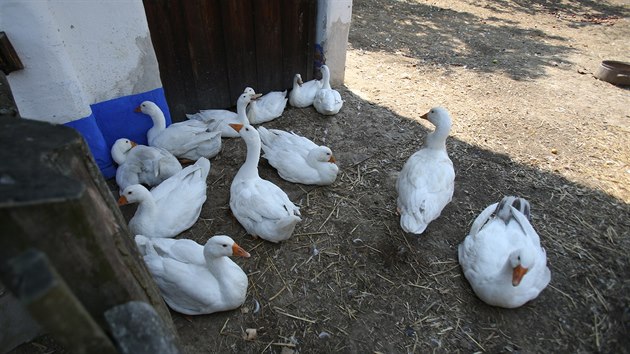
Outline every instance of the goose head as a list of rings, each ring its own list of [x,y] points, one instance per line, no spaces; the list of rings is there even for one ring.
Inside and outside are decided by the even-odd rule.
[[[122,191],[118,200],[118,205],[124,205],[143,201],[151,198],[152,196],[149,190],[143,186],[139,184],[134,184],[136,185],[131,185],[127,187]]]
[[[319,146],[309,151],[308,156],[308,161],[326,162],[336,164],[336,160],[332,152],[329,147],[323,146]]]
[[[301,74],[297,73],[294,77],[294,87],[296,87],[296,85],[301,86],[303,85],[303,80],[301,76]]]
[[[446,127],[450,128],[452,124],[449,112],[443,107],[434,107],[428,112],[422,115],[421,118],[429,120],[431,123],[437,127]]]
[[[240,134],[241,138],[245,140],[246,141],[256,141],[256,140],[260,141],[260,137],[258,131],[252,126],[248,124],[242,125],[244,124],[234,124],[232,123],[228,125],[230,126]]]
[[[508,260],[509,264],[512,269],[512,284],[514,287],[518,286],[521,282],[523,278],[527,273],[534,265],[535,261],[535,257],[533,253],[527,248],[521,248],[510,253]]]
[[[250,87],[246,87],[244,91],[243,90],[243,94],[247,94],[250,95],[250,100],[252,101],[262,96],[263,95],[259,93],[257,94],[254,89]]]
[[[121,138],[116,140],[116,142],[112,145],[111,149],[111,153],[112,157],[117,164],[120,165],[125,162],[127,153],[134,147],[138,145],[134,142],[125,138]]]
[[[436,107],[429,109],[431,110],[420,117],[426,119],[433,124],[437,128],[432,133],[428,134],[425,143],[427,147],[439,149],[446,149],[445,143],[451,128],[452,124],[451,118],[449,113],[444,107]]]
[[[207,258],[214,258],[234,256],[238,256],[248,258],[250,257],[250,254],[238,245],[231,237],[224,235],[218,235],[210,238],[206,243],[203,250],[204,256]]]
[[[159,114],[163,114],[162,110],[160,109],[158,105],[151,101],[143,101],[134,111],[139,113],[143,113],[153,117],[154,115]]]

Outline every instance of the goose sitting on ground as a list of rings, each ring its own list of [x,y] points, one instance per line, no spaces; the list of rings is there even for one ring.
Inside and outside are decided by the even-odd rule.
[[[333,115],[338,113],[342,107],[343,101],[338,91],[331,88],[330,83],[330,73],[329,68],[325,65],[321,65],[322,79],[322,87],[316,94],[313,105],[319,114],[328,115]]]
[[[111,154],[115,162],[119,165],[116,172],[116,181],[121,191],[131,184],[145,184],[149,186],[154,186],[180,171],[182,167],[178,160],[169,152],[164,149],[137,144],[129,139],[124,138],[120,138],[112,145]]]
[[[294,107],[302,108],[307,107],[313,104],[315,97],[317,93],[322,87],[322,82],[318,80],[311,80],[304,83],[300,74],[299,73],[295,75],[293,82],[293,87],[289,94],[289,104]]]
[[[153,127],[148,130],[147,135],[149,146],[161,147],[170,152],[178,158],[194,161],[198,160],[200,157],[211,158],[217,155],[221,149],[221,132],[211,131],[206,123],[195,120],[191,120],[175,123],[167,127],[165,118],[161,109],[154,103],[150,101],[143,101],[140,106],[136,108],[136,112],[140,112],[149,115],[153,122]]]
[[[230,207],[234,216],[249,234],[275,243],[288,239],[292,234],[297,223],[301,221],[299,208],[291,202],[285,192],[271,182],[260,178],[258,171],[258,164],[260,156],[261,144],[260,136],[255,128],[250,125],[240,125],[236,124],[231,126],[239,132],[247,147],[247,156],[245,161],[234,178],[230,190]]]
[[[220,235],[211,237],[204,246],[188,239],[163,239],[149,238],[138,234],[135,239],[138,248],[148,268],[159,288],[162,296],[169,307],[180,313],[188,315],[198,315],[230,310],[240,307],[245,302],[248,283],[248,278],[244,271],[228,257],[233,256],[250,257],[249,253],[236,244],[230,236]]]
[[[286,90],[282,92],[278,91],[273,91],[261,96],[254,101],[251,102],[247,108],[247,117],[250,124],[258,124],[270,121],[281,116],[286,106],[287,100],[286,96],[287,92]],[[250,87],[247,87],[244,92],[247,93],[256,94],[254,90]]]
[[[547,264],[546,251],[541,246],[539,236],[530,224],[530,205],[525,199],[514,197],[504,197],[501,202],[490,205],[475,219],[469,234],[459,246],[458,250],[459,262],[466,278],[479,298],[490,305],[508,308],[516,308],[537,297],[550,281],[551,274]]]
[[[247,107],[250,102],[258,99],[262,95],[253,93],[253,89],[240,95],[237,101],[237,113],[226,110],[203,110],[196,114],[192,115],[187,115],[188,119],[200,120],[201,121],[206,122],[211,130],[221,132],[221,137],[230,138],[240,137],[239,133],[234,130],[229,124],[249,124],[249,121],[247,117]]]
[[[135,235],[141,234],[150,237],[173,237],[191,227],[197,220],[200,214],[202,206],[206,199],[206,179],[210,170],[210,161],[205,158],[200,158],[196,163],[185,168],[149,191],[144,186],[137,184],[126,187],[123,191],[118,201],[119,205],[136,202],[140,203],[135,214],[129,222],[130,231]]]
[[[398,193],[397,203],[401,226],[404,231],[415,234],[420,234],[424,232],[429,223],[438,217],[443,209],[451,200],[454,190],[454,182],[455,174],[452,163],[448,155],[445,142],[451,127],[451,119],[447,109],[436,107],[420,117],[428,120],[436,126],[435,130],[427,135],[424,145],[420,150],[411,155],[404,165],[398,177],[396,188]]]
[[[262,144],[262,149],[264,153],[263,157],[267,159],[272,166],[277,169],[280,177],[288,181],[296,183],[320,185],[327,185],[332,184],[335,180],[339,170],[331,150],[325,146],[318,146],[310,140],[297,134],[275,129],[267,129],[261,126],[258,130]]]

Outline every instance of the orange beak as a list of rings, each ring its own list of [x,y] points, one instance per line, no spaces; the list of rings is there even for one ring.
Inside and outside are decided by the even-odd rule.
[[[263,95],[260,93],[256,93],[258,94],[254,94],[251,98],[251,100],[255,100],[261,97]]]
[[[118,205],[124,205],[128,204],[128,202],[125,196],[120,196],[118,200]]]
[[[429,120],[428,119],[428,112],[420,116],[420,118],[425,119]]]
[[[515,287],[519,285],[524,275],[527,273],[528,269],[519,265],[513,269],[512,285]]]
[[[300,77],[297,82],[299,86],[302,86],[303,85],[303,81]]]
[[[331,155],[330,160],[329,158],[328,162],[335,163],[336,163],[336,161],[335,157]]]
[[[232,247],[232,251],[234,256],[240,256],[245,258],[249,258],[250,256],[250,254],[238,245],[235,242]]]
[[[243,124],[234,124],[232,123],[228,125],[232,127],[232,128],[238,132],[240,132],[240,130],[243,126]]]
[[[132,147],[132,148],[138,145],[138,144],[133,141],[130,141],[130,143]]]
[[[141,108],[142,107],[138,106],[134,109],[134,112],[141,113],[142,113]]]

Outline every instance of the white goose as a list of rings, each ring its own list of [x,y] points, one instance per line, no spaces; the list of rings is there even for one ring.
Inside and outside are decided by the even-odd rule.
[[[278,91],[273,91],[261,96],[254,101],[251,102],[247,108],[247,117],[250,124],[258,124],[270,121],[281,116],[286,106],[287,100],[286,96],[287,92],[286,90],[282,92]],[[244,92],[247,93],[256,94],[254,90],[250,87],[247,87]]]
[[[339,170],[331,150],[325,146],[319,146],[310,140],[297,134],[275,129],[267,129],[261,126],[258,130],[262,144],[262,149],[264,153],[263,157],[267,159],[272,166],[277,169],[280,177],[288,181],[296,183],[320,185],[327,185],[332,184],[335,180]]]
[[[258,171],[258,164],[260,156],[261,144],[260,136],[255,128],[250,125],[235,124],[231,126],[239,132],[247,147],[247,156],[245,161],[234,178],[230,190],[230,207],[235,217],[249,234],[276,243],[287,239],[291,236],[297,223],[301,221],[299,208],[291,202],[285,192],[271,182],[260,178]]]
[[[551,273],[547,265],[546,251],[540,246],[540,238],[529,222],[530,209],[529,204],[525,199],[514,197],[504,197],[501,202],[490,205],[475,219],[469,234],[459,246],[458,250],[459,262],[466,278],[479,298],[490,305],[508,308],[516,308],[537,297],[550,281]]]
[[[209,128],[214,131],[221,131],[221,137],[228,138],[233,138],[241,136],[228,124],[249,124],[247,116],[247,107],[249,102],[256,100],[263,95],[252,93],[254,90],[242,93],[237,100],[237,113],[227,110],[203,110],[193,115],[187,114],[188,119],[200,120],[208,124]],[[245,98],[248,97],[249,101]]]
[[[221,149],[221,136],[220,132],[211,131],[206,123],[195,120],[190,120],[171,124],[170,126],[166,127],[166,121],[162,110],[154,103],[150,101],[144,101],[136,108],[136,112],[140,112],[149,115],[153,122],[153,127],[148,130],[147,135],[149,145],[163,148],[179,158],[195,161],[201,157],[211,158],[217,155]]]
[[[333,115],[338,113],[342,107],[343,101],[338,91],[332,89],[330,85],[330,73],[329,68],[325,65],[321,65],[322,80],[322,86],[314,98],[313,105],[320,114],[327,115]]]
[[[299,73],[295,74],[293,82],[293,87],[289,95],[289,104],[294,107],[302,108],[307,107],[313,104],[315,97],[317,93],[322,87],[322,82],[318,80],[311,80],[304,83],[301,76]]]
[[[424,146],[408,158],[398,177],[396,188],[398,193],[397,204],[401,218],[400,222],[403,230],[410,233],[421,234],[425,230],[429,223],[438,217],[443,209],[451,200],[454,190],[454,182],[455,174],[452,163],[448,155],[445,143],[452,125],[450,116],[447,110],[438,106],[420,117],[428,120],[436,126],[435,130],[427,135]]]
[[[240,307],[245,302],[248,283],[248,278],[244,271],[228,257],[233,256],[250,257],[249,253],[236,244],[230,236],[220,235],[211,237],[204,246],[188,239],[163,239],[149,238],[138,234],[135,239],[138,248],[148,268],[159,288],[162,296],[169,307],[180,313],[188,315],[198,315],[230,310]]]
[[[173,237],[191,227],[197,220],[200,214],[202,206],[206,199],[206,179],[210,169],[210,161],[205,158],[200,158],[196,163],[185,168],[149,191],[143,186],[138,184],[129,186],[124,189],[118,201],[119,205],[136,202],[140,203],[135,214],[129,222],[129,228],[134,235],[140,234],[152,237]]]
[[[180,171],[182,167],[178,160],[169,152],[164,149],[137,144],[129,139],[124,138],[120,138],[112,145],[111,154],[115,162],[119,165],[116,172],[116,181],[121,191],[131,184],[145,184],[150,186],[154,186]]]

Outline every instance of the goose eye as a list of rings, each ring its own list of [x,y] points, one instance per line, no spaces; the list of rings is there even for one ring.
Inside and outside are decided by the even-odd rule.
[[[224,247],[224,248],[228,246],[227,244],[223,244],[222,247]]]
[[[517,258],[519,262],[521,259],[521,257],[519,256]]]

